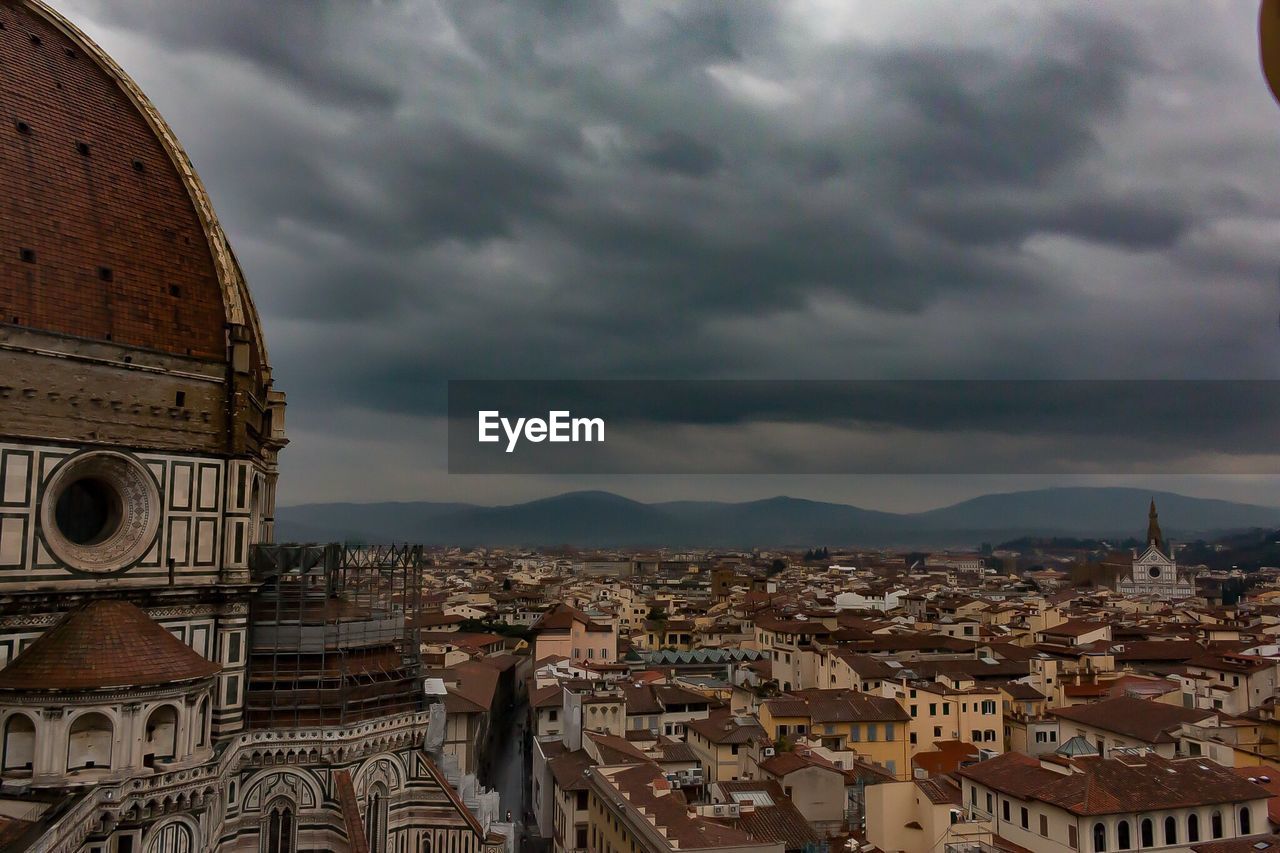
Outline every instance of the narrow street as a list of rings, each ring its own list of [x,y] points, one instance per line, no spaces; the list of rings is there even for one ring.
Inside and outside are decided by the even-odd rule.
[[[504,716],[505,726],[496,736],[492,767],[492,787],[499,792],[501,799],[501,810],[504,820],[507,810],[511,812],[512,818],[520,827],[520,837],[524,835],[523,829],[532,821],[525,811],[530,802],[530,782],[529,753],[527,747],[527,703],[520,701]],[[532,849],[522,842],[516,846],[520,850]]]

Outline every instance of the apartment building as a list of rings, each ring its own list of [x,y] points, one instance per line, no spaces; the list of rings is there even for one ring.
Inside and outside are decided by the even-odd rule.
[[[892,696],[908,712],[910,723],[908,740],[911,754],[931,750],[938,741],[958,740],[991,752],[1002,752],[1004,748],[1004,719],[1002,694],[997,687],[980,686],[971,678],[941,676],[933,682],[903,680],[883,686],[887,695]]]
[[[759,709],[760,724],[781,749],[799,740],[806,740],[832,752],[852,752],[863,760],[883,767],[891,774],[905,778],[910,774],[908,737],[910,717],[894,699],[848,690],[812,690],[800,691],[764,702]]]
[[[1245,837],[1267,830],[1267,806],[1270,794],[1265,788],[1204,759],[1169,759],[1154,753],[1119,754],[1111,758],[1072,759],[1053,754],[1037,758],[1017,753],[1007,753],[958,771],[962,786],[962,806],[969,819],[989,822],[995,835],[1038,853],[1107,853],[1153,849],[1185,850],[1195,843]]]

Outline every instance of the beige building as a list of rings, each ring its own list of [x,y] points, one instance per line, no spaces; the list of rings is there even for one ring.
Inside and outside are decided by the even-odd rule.
[[[994,752],[1004,751],[1004,723],[1002,694],[998,688],[978,686],[971,678],[940,676],[936,682],[908,681],[886,684],[884,688],[908,713],[910,718],[909,737],[910,754],[931,750],[936,742],[957,740]]]
[[[719,716],[714,718],[691,720],[685,724],[685,740],[694,752],[702,766],[706,783],[752,778],[756,766],[769,742],[769,738],[754,717]]]
[[[968,817],[989,823],[997,836],[1038,853],[1100,853],[1153,849],[1184,850],[1199,842],[1236,838],[1267,831],[1267,790],[1213,763],[1198,759],[1168,759],[1152,754],[1074,760],[1055,755],[1034,758],[1016,753],[1008,753],[957,771],[963,787],[962,803]]]
[[[547,761],[553,783],[550,795],[552,803],[552,851],[556,853],[587,849],[589,833],[588,783],[585,773],[594,763],[583,750],[563,752]],[[535,809],[542,797],[538,796],[535,800]]]
[[[617,635],[613,626],[598,623],[592,620],[581,611],[565,603],[559,603],[546,612],[532,627],[535,633],[534,648],[534,660],[540,661],[553,656],[580,663],[611,663],[617,660]]]
[[[1115,750],[1128,749],[1149,749],[1167,758],[1173,758],[1177,751],[1179,733],[1184,724],[1194,725],[1215,720],[1214,712],[1182,708],[1172,704],[1128,697],[1119,697],[1096,703],[1055,709],[1048,713],[1059,721],[1059,740],[1064,742],[1074,737],[1084,738],[1105,758]]]
[[[601,853],[664,853],[688,850],[713,850],[719,853],[784,853],[785,847],[781,842],[760,842],[734,824],[744,807],[738,804],[712,804],[692,807],[681,793],[673,790],[658,767],[650,764],[597,766],[589,771],[588,824],[587,849]]]
[[[1066,647],[1087,646],[1096,642],[1110,642],[1112,638],[1111,627],[1108,623],[1077,619],[1071,619],[1036,632],[1037,641],[1043,644]]]
[[[764,760],[759,767],[762,777],[775,779],[807,821],[823,832],[839,830],[850,807],[845,770],[822,758],[808,751],[793,750],[779,753]]]
[[[911,720],[905,710],[891,698],[846,690],[815,690],[800,691],[764,702],[759,709],[759,720],[766,733],[780,746],[806,739],[834,753],[852,752],[862,760],[882,766],[891,774],[904,779],[910,772],[908,735]]]
[[[1275,694],[1277,687],[1277,665],[1274,659],[1244,654],[1219,654],[1203,653],[1187,661],[1183,684],[1183,701],[1187,706],[1220,711],[1229,714],[1242,714],[1256,708]]]
[[[819,683],[818,670],[818,656],[813,649],[813,643],[829,640],[831,629],[821,621],[801,618],[782,619],[770,613],[761,613],[756,616],[754,638],[757,648],[767,653],[772,662],[773,677],[784,692],[794,690],[825,686]]]
[[[1030,685],[1018,682],[1009,682],[999,686],[1004,714],[1004,732],[1005,750],[1035,755],[1055,751],[1059,744],[1059,726],[1057,718],[1047,715],[1047,698]]]
[[[881,694],[883,685],[887,681],[895,681],[899,676],[900,669],[890,665],[884,660],[868,654],[861,654],[845,646],[830,646],[815,644],[818,686],[825,689],[849,689],[869,693]]]
[[[939,778],[881,783],[866,788],[866,840],[880,850],[907,853],[940,853],[950,844],[973,843],[990,843],[992,834],[989,823],[980,821],[962,821],[963,811],[960,805],[961,793],[959,787],[948,778]]]
[[[644,730],[669,737],[683,738],[686,723],[692,720],[708,718],[711,707],[722,705],[718,700],[678,685],[644,683],[622,684],[621,689],[625,700],[626,728],[633,731]]]

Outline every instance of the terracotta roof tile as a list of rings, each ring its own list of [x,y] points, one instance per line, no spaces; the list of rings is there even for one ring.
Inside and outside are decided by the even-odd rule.
[[[1081,723],[1103,730],[1135,738],[1148,743],[1165,742],[1172,740],[1170,733],[1185,723],[1195,723],[1215,715],[1210,711],[1188,709],[1167,703],[1122,696],[1093,704],[1054,709],[1049,712],[1060,719]]]
[[[1272,834],[1244,836],[1232,839],[1205,842],[1200,844],[1192,845],[1190,849],[1196,853],[1276,853],[1280,848],[1280,836]]]
[[[203,657],[150,618],[145,612],[129,602],[106,600],[92,602],[70,613],[58,624],[36,640],[0,672],[0,690],[92,690],[131,686],[146,686],[201,679],[214,675],[222,667]]]
[[[608,768],[598,772],[597,778],[608,788],[612,788],[621,795],[613,800],[622,802],[623,807],[662,832],[668,840],[676,842],[681,850],[737,846],[747,847],[753,841],[747,833],[714,820],[691,814],[686,799],[681,793],[670,790],[663,777],[663,773],[656,765],[643,764],[630,766]]]
[[[1155,754],[1104,759],[1090,758],[1077,760],[1073,769],[1078,771],[1064,774],[1045,768],[1037,759],[1018,753],[1005,753],[992,759],[957,770],[958,775],[1021,799],[1034,799],[1056,805],[1078,815],[1093,815],[1174,809],[1225,803],[1237,803],[1268,798],[1267,789],[1236,776],[1231,770],[1204,759],[1167,759]]]
[[[739,818],[721,821],[744,831],[755,841],[784,842],[787,848],[816,847],[821,840],[814,829],[777,782],[770,780],[741,780],[717,783],[729,801],[739,800],[734,794],[766,793],[773,804],[768,806],[759,804],[741,813]]]

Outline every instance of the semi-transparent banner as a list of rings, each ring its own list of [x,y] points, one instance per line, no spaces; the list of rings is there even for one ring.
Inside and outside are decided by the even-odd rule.
[[[1258,380],[865,381],[697,380],[508,381],[456,380],[448,386],[450,473],[669,474],[951,473],[958,474],[1080,473],[1269,474],[1280,472],[1280,384]]]

